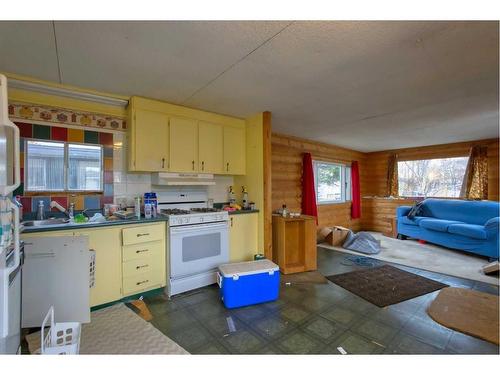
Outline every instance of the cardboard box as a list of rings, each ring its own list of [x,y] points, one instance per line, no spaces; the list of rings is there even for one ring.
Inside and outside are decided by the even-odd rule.
[[[329,244],[333,246],[342,246],[348,234],[349,229],[341,226],[335,226],[331,228],[325,228],[321,229],[320,234],[325,240]]]

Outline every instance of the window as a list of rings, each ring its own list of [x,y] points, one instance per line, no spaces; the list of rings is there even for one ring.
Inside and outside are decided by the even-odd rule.
[[[345,202],[347,200],[351,200],[351,167],[340,164],[318,161],[314,161],[313,166],[315,179],[316,195],[317,202],[320,204],[337,203]]]
[[[75,144],[71,143],[33,140],[27,140],[25,147],[25,163],[26,167],[25,188],[26,191],[102,191],[102,146],[98,145]]]
[[[445,158],[422,160],[402,161],[398,162],[398,170],[399,196],[416,197],[458,197],[460,192],[468,160],[468,157],[456,157],[454,158]]]

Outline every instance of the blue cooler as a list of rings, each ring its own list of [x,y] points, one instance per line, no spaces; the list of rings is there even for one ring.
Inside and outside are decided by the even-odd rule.
[[[226,264],[219,266],[217,278],[220,289],[221,298],[226,308],[234,308],[261,303],[272,301],[278,299],[279,293],[280,278],[279,267],[268,259],[263,260]]]

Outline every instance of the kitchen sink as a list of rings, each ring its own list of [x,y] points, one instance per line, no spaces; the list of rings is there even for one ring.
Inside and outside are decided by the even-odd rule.
[[[51,218],[53,219],[40,220],[26,221],[21,224],[25,226],[26,227],[47,226],[54,225],[63,225],[69,223],[69,219],[65,218]]]

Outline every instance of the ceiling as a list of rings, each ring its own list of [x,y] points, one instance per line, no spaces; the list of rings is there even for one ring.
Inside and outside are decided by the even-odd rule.
[[[498,80],[499,32],[498,22],[402,22],[351,22],[341,21],[309,22],[237,21],[93,22],[41,22],[0,22],[0,70],[81,87],[124,95],[139,95],[220,113],[241,117],[268,110],[273,113],[273,131],[346,147],[364,152],[498,137],[499,107]]]

